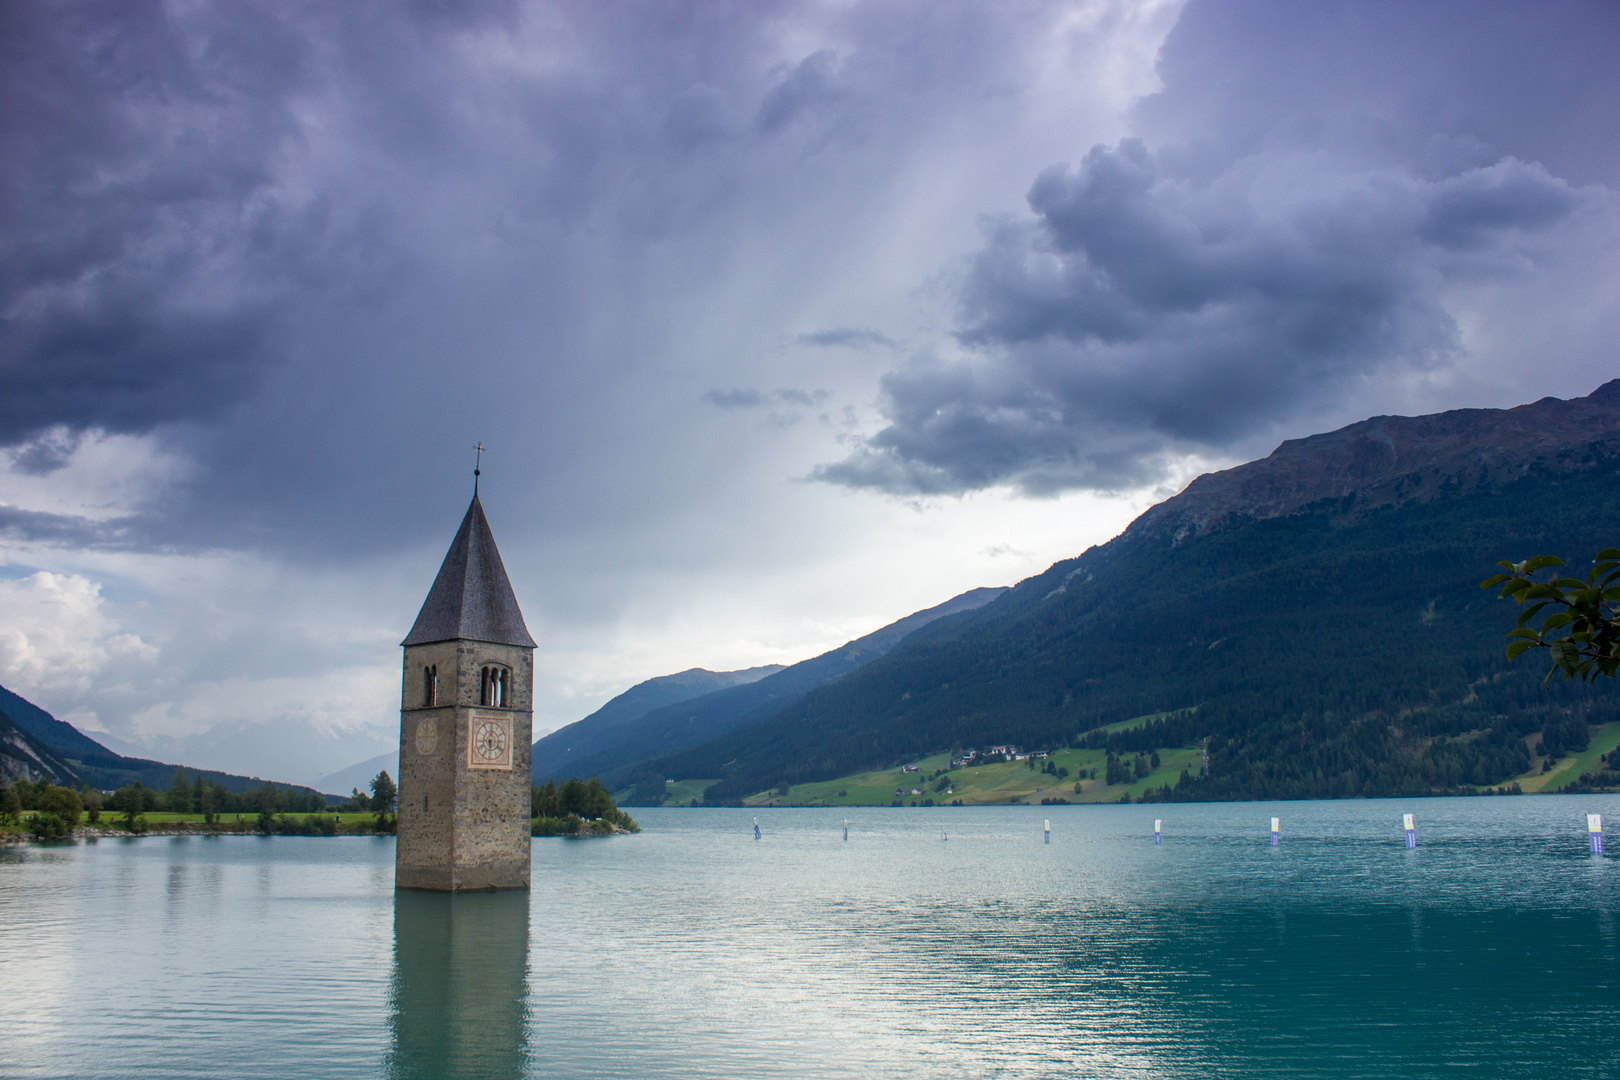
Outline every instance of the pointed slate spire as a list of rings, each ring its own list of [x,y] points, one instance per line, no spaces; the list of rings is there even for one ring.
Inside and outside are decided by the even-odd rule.
[[[410,633],[401,644],[406,646],[461,639],[534,648],[537,643],[530,637],[483,510],[476,493]]]

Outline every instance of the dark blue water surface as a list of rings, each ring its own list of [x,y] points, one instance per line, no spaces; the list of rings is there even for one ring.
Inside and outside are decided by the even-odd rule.
[[[640,811],[642,835],[590,841],[534,840],[533,892],[450,896],[393,892],[393,842],[369,838],[143,838],[0,850],[0,1075],[8,1077],[1243,1077],[1620,1076],[1616,922],[1620,909],[1620,865],[1589,854],[1584,814],[1600,811],[1620,836],[1620,796],[1546,796],[1444,800],[1048,808]],[[1419,848],[1404,848],[1401,813],[1417,814]],[[1269,846],[1270,817],[1282,818],[1282,844]],[[1164,819],[1164,844],[1152,844],[1153,818]]]

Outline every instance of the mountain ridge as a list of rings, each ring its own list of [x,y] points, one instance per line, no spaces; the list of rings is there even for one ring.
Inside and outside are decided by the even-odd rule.
[[[672,674],[645,679],[612,698],[588,716],[542,736],[533,743],[532,772],[536,778],[551,776],[567,769],[572,762],[611,749],[621,737],[621,729],[656,709],[676,704],[729,688],[754,682],[783,670],[785,665],[763,665],[757,667],[721,672],[696,667]]]
[[[816,687],[836,679],[887,653],[912,633],[936,621],[990,603],[1006,592],[1005,587],[984,587],[968,591],[932,607],[911,614],[841,646],[750,683],[719,690],[703,696],[655,709],[619,728],[614,744],[584,755],[572,755],[564,766],[550,764],[559,756],[554,750],[543,755],[542,743],[560,747],[576,736],[580,721],[536,742],[534,778],[538,781],[600,772],[611,781],[624,779],[636,763],[656,755],[694,745],[775,711]]]
[[[1313,503],[1357,495],[1367,508],[1408,499],[1438,498],[1443,484],[1424,482],[1425,475],[1439,475],[1457,482],[1473,482],[1494,470],[1523,470],[1533,461],[1568,447],[1620,440],[1620,380],[1615,378],[1585,397],[1567,400],[1550,397],[1509,409],[1461,409],[1413,417],[1377,416],[1329,432],[1286,441],[1265,458],[1194,478],[1182,492],[1146,510],[1121,535],[1133,538],[1158,533],[1202,535],[1230,520],[1263,520],[1295,512]]]
[[[49,772],[54,781],[111,790],[139,780],[149,788],[167,789],[177,768],[184,768],[190,777],[201,777],[237,793],[262,787],[267,782],[279,789],[299,790],[302,785],[126,756],[111,750],[17,693],[0,685],[0,713],[10,725],[49,752]],[[17,763],[38,755],[38,746],[30,746],[31,754],[22,748],[28,743],[0,731],[0,738],[8,738],[12,754],[0,749],[0,754]]]

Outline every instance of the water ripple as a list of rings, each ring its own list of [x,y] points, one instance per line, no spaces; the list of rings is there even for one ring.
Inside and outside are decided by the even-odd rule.
[[[839,811],[648,811],[640,837],[584,842],[536,840],[532,893],[448,897],[392,892],[392,843],[368,838],[160,838],[0,850],[0,1074],[9,1077],[874,1077],[1367,1077],[1620,1075],[1620,1056],[1607,1027],[1616,996],[1616,861],[1586,853],[1585,812],[1620,816],[1620,799],[1609,796],[1385,802]],[[1405,850],[1399,815],[1418,813],[1420,847]],[[1266,839],[1272,815],[1284,819],[1281,846]],[[1152,819],[1165,819],[1164,844],[1151,843]]]

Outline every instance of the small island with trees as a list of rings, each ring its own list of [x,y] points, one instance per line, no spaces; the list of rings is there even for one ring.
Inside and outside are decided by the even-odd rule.
[[[531,836],[552,836],[585,837],[640,832],[640,827],[629,814],[618,808],[610,792],[595,775],[586,782],[574,777],[560,785],[548,780],[543,786],[531,788],[532,817]]]

